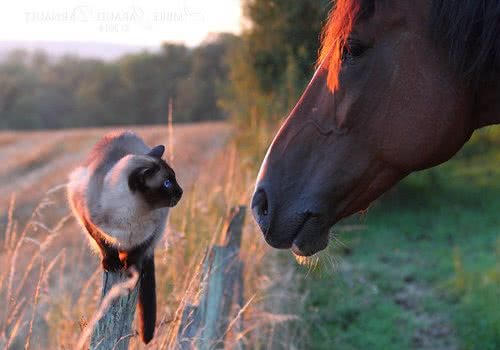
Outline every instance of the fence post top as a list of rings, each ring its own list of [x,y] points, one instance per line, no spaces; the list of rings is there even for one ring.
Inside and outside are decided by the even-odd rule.
[[[223,243],[226,247],[230,247],[239,249],[241,245],[241,239],[242,229],[246,213],[246,206],[242,205],[231,208],[230,213],[225,225],[226,229],[224,231]]]

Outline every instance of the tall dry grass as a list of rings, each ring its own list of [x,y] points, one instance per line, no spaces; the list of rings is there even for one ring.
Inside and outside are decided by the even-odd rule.
[[[99,305],[101,273],[97,257],[92,255],[84,237],[66,207],[63,184],[48,191],[28,219],[21,222],[16,219],[15,195],[10,203],[3,242],[1,246],[0,285],[0,299],[6,307],[0,309],[0,348],[21,349],[75,349],[79,337]],[[217,155],[203,165],[190,180],[190,185],[185,188],[185,195],[179,206],[172,210],[165,239],[156,249],[158,312],[156,336],[147,349],[175,349],[175,342],[183,309],[186,304],[196,304],[200,291],[200,270],[207,247],[219,241],[223,229],[222,223],[232,206],[249,203],[256,173],[254,152],[244,148],[243,136],[230,139]],[[294,289],[296,277],[290,267],[280,261],[266,245],[250,217],[246,218],[240,259],[244,262],[245,306],[234,318],[243,319],[243,329],[228,336],[226,347],[230,349],[236,340],[242,340],[250,349],[288,349],[301,348],[302,334],[299,317],[289,311],[291,302],[295,303],[300,297]],[[185,165],[180,146],[176,146],[177,152],[173,167],[177,169]],[[131,341],[130,349],[146,349],[135,336]],[[262,145],[267,141],[263,136],[259,136]]]

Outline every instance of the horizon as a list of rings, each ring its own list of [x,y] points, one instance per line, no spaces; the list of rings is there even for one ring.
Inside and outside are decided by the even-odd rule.
[[[159,52],[163,44],[177,44],[186,45],[184,42],[166,41],[150,46],[129,44],[88,41],[56,41],[12,40],[0,40],[0,62],[7,58],[10,54],[18,50],[22,50],[32,54],[37,51],[41,51],[50,57],[57,59],[66,55],[75,56],[82,58],[99,59],[107,61],[111,61],[123,57],[124,55],[140,53],[145,51],[150,52]],[[204,43],[214,33],[209,33],[206,38],[195,46],[188,46],[186,47],[193,48]]]

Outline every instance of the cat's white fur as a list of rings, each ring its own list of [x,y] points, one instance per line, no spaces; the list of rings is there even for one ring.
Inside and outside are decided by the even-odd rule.
[[[105,147],[113,147],[122,149],[129,154],[117,159],[104,156],[96,157],[85,165],[77,168],[69,175],[68,192],[73,211],[83,227],[82,215],[87,216],[102,232],[106,240],[118,249],[127,251],[139,245],[154,236],[153,243],[145,254],[151,255],[155,246],[162,237],[165,229],[169,208],[163,208],[152,210],[145,202],[139,193],[132,193],[129,188],[128,179],[131,170],[141,164],[151,162],[151,157],[143,155],[150,149],[132,133],[110,135],[111,142]],[[89,235],[90,245],[99,252],[96,242]],[[103,168],[101,163],[106,161],[115,163]],[[76,208],[74,203],[82,203]]]

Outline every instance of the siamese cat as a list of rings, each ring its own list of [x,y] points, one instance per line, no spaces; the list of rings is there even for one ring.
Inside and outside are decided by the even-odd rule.
[[[177,181],[173,169],[161,158],[165,149],[162,145],[150,149],[140,138],[131,132],[110,133],[95,145],[84,163],[70,174],[68,186],[68,197],[72,210],[82,227],[87,233],[93,249],[101,255],[103,268],[108,271],[117,271],[134,266],[140,272],[138,301],[139,321],[139,333],[146,344],[153,338],[156,320],[156,306],[154,248],[163,235],[170,206],[174,207],[181,198],[183,192]]]

